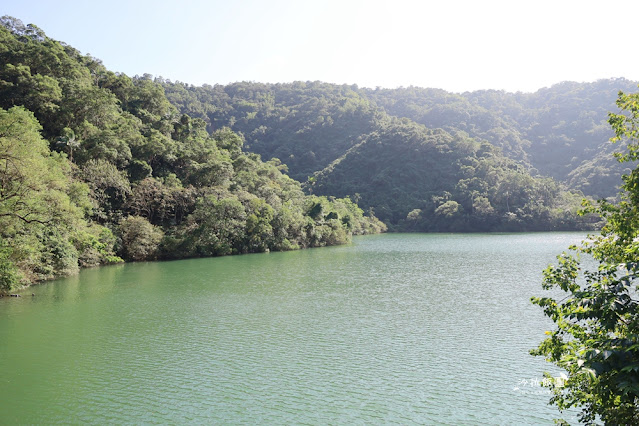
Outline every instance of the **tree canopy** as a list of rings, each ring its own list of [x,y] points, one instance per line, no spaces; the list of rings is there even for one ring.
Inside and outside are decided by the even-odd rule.
[[[605,424],[638,424],[639,417],[639,286],[639,166],[623,177],[622,190],[618,204],[602,201],[595,205],[589,204],[586,208],[601,215],[606,221],[600,235],[591,237],[578,247],[572,247],[573,254],[562,253],[557,264],[549,267],[544,273],[543,289],[559,291],[560,296],[537,297],[533,299],[556,324],[555,330],[545,332],[549,335],[532,354],[542,356],[567,371],[567,380],[549,380],[547,384],[553,392],[552,402],[562,410],[571,407],[580,407],[580,420],[589,424],[601,419]],[[626,150],[616,156],[621,163],[639,160],[639,94],[626,94],[620,92],[617,103],[620,113],[610,113],[609,121],[615,133],[613,141],[625,143]],[[597,267],[584,269],[579,259],[578,254],[591,258]]]

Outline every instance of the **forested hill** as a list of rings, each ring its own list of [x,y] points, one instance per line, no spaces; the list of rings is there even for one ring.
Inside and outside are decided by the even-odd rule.
[[[453,132],[461,130],[476,138],[485,140],[502,149],[507,156],[531,166],[540,174],[554,178],[593,197],[607,197],[616,195],[621,173],[630,172],[631,165],[622,165],[613,158],[610,152],[623,150],[607,142],[614,135],[607,122],[607,113],[618,110],[615,103],[619,91],[634,92],[637,88],[637,82],[621,79],[606,79],[591,83],[564,82],[532,93],[510,93],[492,90],[455,94],[435,89],[407,88],[393,89],[363,90],[364,94],[391,115],[408,118],[432,128],[441,128]]]
[[[346,243],[352,235],[379,232],[386,227],[374,217],[366,216],[352,200],[303,194],[300,183],[287,176],[279,160],[262,161],[257,154],[242,151],[243,139],[227,128],[219,127],[209,134],[203,120],[181,113],[167,100],[162,85],[147,78],[133,78],[107,70],[100,61],[48,37],[40,28],[9,17],[0,18],[0,295],[26,283],[72,273],[83,267],[132,260],[205,256],[292,249]]]
[[[168,99],[181,110],[206,120],[210,129],[228,126],[243,134],[247,142],[246,148],[267,158],[278,157],[287,165],[292,176],[302,181],[323,169],[357,143],[359,137],[377,128],[375,124],[386,116],[405,118],[432,129],[441,128],[452,134],[462,132],[480,141],[484,140],[501,149],[504,155],[519,162],[534,175],[548,176],[594,198],[616,196],[620,174],[630,171],[629,166],[617,163],[610,153],[621,150],[607,141],[613,135],[607,122],[607,113],[616,110],[615,100],[619,91],[632,92],[637,88],[637,82],[621,79],[608,79],[590,83],[565,82],[530,93],[513,93],[491,90],[455,94],[443,90],[412,87],[395,89],[370,89],[313,82],[297,82],[289,84],[236,83],[228,85],[195,87],[177,83],[165,82]]]
[[[291,177],[304,181],[315,172],[320,171],[355,145],[359,137],[376,129],[379,121],[387,116],[358,91],[357,87],[335,85],[316,82],[284,84],[239,83],[224,85],[195,87],[177,83],[163,82],[168,99],[181,111],[206,121],[210,131],[227,126],[242,134],[245,140],[244,149],[260,154],[265,158],[278,158],[287,165]]]
[[[309,180],[308,187],[314,193],[356,194],[362,207],[372,207],[379,218],[401,230],[436,231],[506,231],[572,229],[582,229],[588,224],[575,214],[583,197],[580,193],[566,191],[552,178],[532,177],[522,165],[502,155],[498,149],[486,142],[479,142],[459,133],[452,135],[440,129],[432,130],[403,119],[392,119],[377,130],[363,137],[360,142],[341,157]]]
[[[632,91],[637,84],[620,78],[584,84],[564,83],[529,94],[486,91],[456,94],[437,89],[404,88],[396,89],[362,89],[354,86],[309,82],[282,84],[242,83],[196,87],[179,83],[163,82],[168,99],[181,110],[206,120],[210,131],[227,125],[245,137],[245,148],[267,158],[276,157],[287,165],[292,176],[307,183],[307,189],[317,194],[331,193],[358,197],[362,206],[374,208],[380,218],[400,229],[434,230],[552,229],[556,227],[581,226],[574,220],[575,201],[582,196],[564,190],[577,190],[594,197],[614,196],[624,168],[610,154],[616,147],[608,142],[610,135],[606,112],[614,110],[618,90]],[[446,131],[430,134],[419,126]],[[437,210],[444,203],[455,208]],[[480,148],[485,141],[491,148]]]

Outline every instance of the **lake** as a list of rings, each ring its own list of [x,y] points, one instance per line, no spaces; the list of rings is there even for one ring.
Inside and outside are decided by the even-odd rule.
[[[527,353],[541,341],[552,324],[529,299],[541,293],[542,270],[560,253],[586,236],[582,233],[532,233],[528,234],[391,234],[357,237],[351,245],[290,252],[120,265],[82,271],[79,275],[30,288],[19,298],[0,298],[0,423],[128,423],[359,424],[382,423],[413,424],[549,424],[561,414],[548,404],[548,391],[536,385],[552,366]]]

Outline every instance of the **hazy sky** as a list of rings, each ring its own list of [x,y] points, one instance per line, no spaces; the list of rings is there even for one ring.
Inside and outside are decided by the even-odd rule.
[[[180,0],[113,0],[105,1],[83,0],[0,0],[0,12],[37,25],[50,36],[102,60],[108,69],[132,75],[147,73],[198,85],[239,81],[280,82],[316,80],[372,87],[420,86],[441,88],[457,92],[482,89],[504,89],[510,91],[532,91],[563,81],[593,81],[600,78],[621,77],[639,81],[639,57],[635,43],[635,21],[639,14],[639,0],[590,1],[554,0],[422,0]]]

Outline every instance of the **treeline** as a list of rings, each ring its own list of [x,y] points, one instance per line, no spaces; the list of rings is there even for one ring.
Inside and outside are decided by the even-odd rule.
[[[107,70],[100,61],[48,37],[37,27],[6,16],[0,20],[0,228],[0,292],[5,292],[27,283],[72,273],[80,268],[130,260],[165,259],[294,249],[346,243],[352,235],[384,231],[386,225],[366,214],[349,198],[305,195],[299,183],[286,175],[286,167],[276,159],[263,162],[258,154],[242,152],[244,138],[222,125],[209,134],[206,122],[178,111],[168,100],[161,85],[149,78],[133,78]]]
[[[241,83],[198,87],[156,79],[164,85],[169,100],[179,108],[206,121],[210,130],[229,125],[247,139],[246,148],[267,158],[278,157],[288,166],[292,175],[306,181],[305,188],[312,193],[354,197],[365,209],[372,208],[377,216],[394,230],[413,231],[467,231],[583,229],[591,227],[590,219],[577,216],[583,194],[578,191],[569,191],[556,180],[541,176],[530,163],[525,149],[528,143],[521,138],[513,120],[499,119],[498,114],[477,106],[471,115],[472,103],[464,98],[441,90],[411,89],[411,97],[401,89],[394,91],[360,89],[356,86],[341,86],[317,82],[299,82],[288,84]],[[397,101],[393,110],[382,101],[403,96],[411,99],[422,95],[433,97],[430,117],[440,117],[429,123],[434,131],[405,116],[418,108],[407,101]]]

